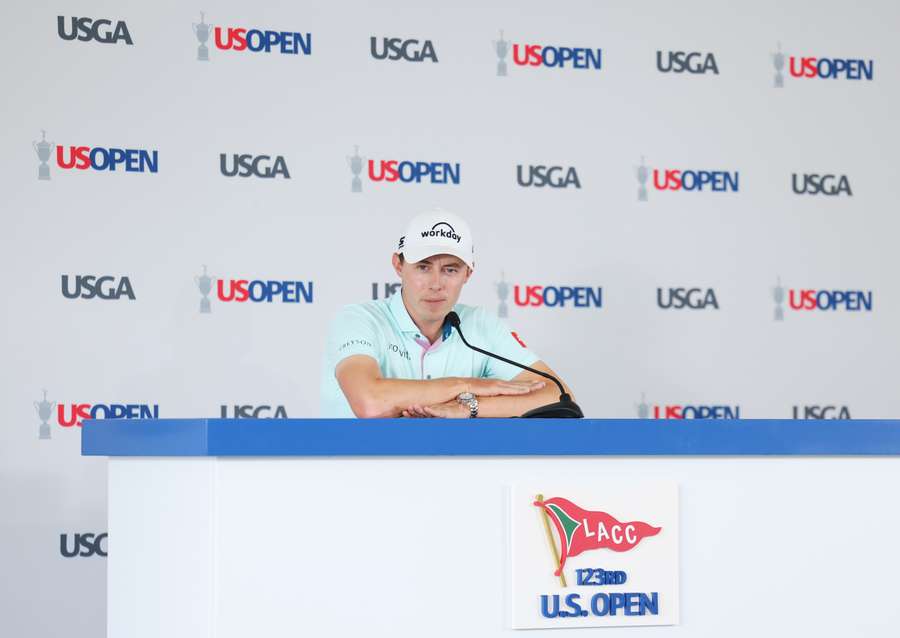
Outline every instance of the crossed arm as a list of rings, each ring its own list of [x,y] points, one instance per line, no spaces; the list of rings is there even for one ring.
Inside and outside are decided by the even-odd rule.
[[[461,392],[473,392],[479,399],[479,417],[507,417],[518,416],[529,410],[558,400],[558,388],[538,375],[525,371],[508,381],[494,379],[455,377],[427,380],[386,379],[382,377],[376,361],[367,355],[353,355],[342,360],[335,368],[335,376],[355,415],[361,418],[388,418],[407,416],[464,418],[468,416],[468,408],[458,404],[456,398]],[[538,360],[532,367],[556,376],[546,364]]]

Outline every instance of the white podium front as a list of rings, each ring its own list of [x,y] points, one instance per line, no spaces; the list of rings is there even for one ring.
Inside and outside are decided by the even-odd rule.
[[[680,494],[680,625],[547,631],[623,636],[748,636],[811,633],[820,636],[896,636],[900,626],[894,575],[900,566],[895,540],[900,513],[893,491],[900,482],[900,423],[894,422],[792,422],[518,421],[452,422],[286,420],[282,421],[90,421],[84,428],[83,453],[109,455],[108,638],[389,635],[394,636],[510,636],[509,487],[538,484],[628,485],[657,480],[676,481]]]

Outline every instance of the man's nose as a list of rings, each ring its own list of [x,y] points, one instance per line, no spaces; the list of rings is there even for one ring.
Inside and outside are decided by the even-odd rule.
[[[429,282],[429,287],[432,289],[440,289],[442,286],[442,279],[440,270],[434,269],[431,275]]]

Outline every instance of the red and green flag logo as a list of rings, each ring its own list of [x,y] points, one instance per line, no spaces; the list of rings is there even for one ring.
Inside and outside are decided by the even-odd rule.
[[[586,551],[605,548],[618,552],[624,552],[632,549],[643,539],[657,534],[663,529],[641,521],[621,522],[606,512],[585,510],[565,498],[557,497],[544,500],[541,494],[532,504],[541,508],[547,532],[554,550],[554,557],[558,566],[553,575],[562,577],[562,571],[568,557],[576,556]],[[547,519],[556,530],[559,543],[559,551],[553,541]]]

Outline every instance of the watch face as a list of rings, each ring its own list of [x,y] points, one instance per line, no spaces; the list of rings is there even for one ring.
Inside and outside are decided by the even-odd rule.
[[[463,402],[468,402],[474,399],[475,397],[474,393],[469,392],[465,392],[458,395],[458,401]]]

